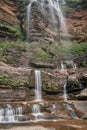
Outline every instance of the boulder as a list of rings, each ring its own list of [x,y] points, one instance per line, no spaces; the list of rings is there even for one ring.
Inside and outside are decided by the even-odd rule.
[[[76,95],[77,99],[82,100],[87,100],[87,88],[83,89],[80,93],[81,94]]]
[[[30,64],[32,67],[41,68],[54,68],[54,64],[41,62],[32,62],[34,61],[30,62]]]

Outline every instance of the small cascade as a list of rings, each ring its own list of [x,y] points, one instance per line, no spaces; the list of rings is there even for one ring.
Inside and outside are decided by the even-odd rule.
[[[67,89],[66,91],[67,82],[65,80],[65,83],[63,87],[64,87],[64,101],[67,101]]]
[[[38,104],[34,104],[33,107],[32,112],[36,114],[39,113],[40,113],[40,105]]]
[[[64,76],[65,74],[64,81],[63,92],[64,90],[63,94],[64,92],[64,101],[67,101],[67,88],[66,90],[67,84],[67,77],[66,79],[67,69],[66,71],[65,67],[63,63],[61,63],[61,71]]]
[[[35,100],[40,101],[42,100],[42,96],[41,87],[41,74],[40,70],[35,70]]]
[[[77,67],[75,63],[72,64],[74,71],[76,71]]]
[[[35,119],[38,119],[38,116],[44,115],[41,113],[40,105],[38,104],[34,104],[32,108],[32,113],[35,117]]]
[[[4,109],[0,107],[0,122],[3,122],[4,120]]]
[[[54,104],[53,103],[51,110],[51,114],[55,113],[56,109],[56,105]]]
[[[11,123],[18,122],[18,118],[15,117],[17,117],[21,115],[22,115],[22,107],[20,106],[15,107],[17,108],[10,106],[12,105],[7,104],[7,105],[0,107],[0,123]]]
[[[67,109],[70,113],[70,114],[73,118],[74,119],[79,119],[74,110],[71,106],[72,105],[66,104],[65,105],[65,109]]]
[[[65,69],[65,67],[63,63],[61,63],[61,71],[64,71]]]
[[[30,2],[28,6],[27,7],[27,43],[29,41],[29,37],[30,29],[30,25],[31,13],[31,7],[34,1],[35,2],[37,0],[30,0]]]
[[[16,115],[20,115],[19,116],[23,115],[22,112],[23,114],[22,106],[18,106],[16,109]]]
[[[68,32],[66,24],[65,19],[62,12],[61,8],[61,4],[62,5],[66,4],[64,0],[58,1],[60,0],[56,0],[55,2],[54,0],[54,8],[56,9],[59,19],[61,26],[61,30],[62,30],[64,34],[68,34]]]
[[[42,99],[41,85],[41,74],[40,70],[35,70],[35,101],[41,101]],[[42,115],[40,108],[40,105],[38,104],[34,104],[32,108],[32,112],[35,117],[36,120],[38,117],[38,116]]]
[[[15,115],[14,110],[11,105],[8,104],[6,107],[5,112],[5,120],[8,122],[14,122],[15,120],[14,113]]]
[[[83,85],[80,81],[79,86],[79,88],[82,90],[83,89]]]
[[[30,38],[29,40],[30,30],[31,18],[32,14],[31,9],[32,11],[32,4],[35,2],[37,2],[40,6],[41,7],[40,10],[44,16],[46,12],[45,13],[46,9],[46,6],[48,6],[48,12],[49,10],[48,14],[49,13],[52,20],[52,21],[49,22],[50,26],[54,31],[55,28],[56,33],[58,31],[58,27],[54,21],[57,21],[58,23],[58,18],[60,23],[61,29],[61,30],[64,34],[68,34],[66,23],[65,19],[62,12],[61,6],[66,4],[64,0],[30,0],[29,3],[29,5],[27,7],[27,26],[26,24],[27,30],[27,42],[29,42]]]

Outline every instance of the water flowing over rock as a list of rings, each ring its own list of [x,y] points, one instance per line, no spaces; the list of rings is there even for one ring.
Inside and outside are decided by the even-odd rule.
[[[67,39],[68,36],[71,40],[78,40],[78,42],[85,41],[87,40],[87,34],[86,36],[87,28],[87,19],[86,15],[87,9],[84,7],[85,8],[81,8],[81,6],[83,7],[85,2],[83,2],[78,5],[76,5],[72,4],[72,0],[71,2],[66,1],[66,6],[64,2],[60,3],[60,7],[65,9],[65,12],[63,13],[66,18],[65,19],[66,24],[68,28],[69,35],[63,33],[65,32],[63,32],[59,31],[63,28],[60,28],[60,22],[58,16],[57,18],[57,13],[60,12],[60,10],[57,6],[57,10],[58,12],[54,11],[54,10],[52,4],[52,0],[42,1],[41,4],[37,2],[37,0],[32,2],[32,7],[31,12],[32,16],[31,18],[30,27],[25,25],[27,24],[26,20],[26,12],[27,7],[30,2],[30,0],[29,1],[25,1],[17,0],[19,1],[8,0],[4,0],[6,1],[1,0],[0,3],[0,38],[4,40],[8,39],[11,40],[16,40],[19,38],[24,38],[22,37],[21,37],[21,33],[19,33],[19,30],[23,32],[24,32],[24,36],[26,40],[26,31],[27,29],[30,30],[26,27],[29,27],[31,31],[29,31],[30,35],[29,37],[30,42],[36,42],[38,41],[40,43],[53,43],[59,41],[61,37],[61,39]],[[54,8],[56,8],[56,2],[58,2],[59,1],[54,1]],[[52,14],[52,18],[49,14],[51,13],[51,14],[54,12],[55,16],[55,18]],[[56,26],[56,30],[54,26],[54,24]],[[61,4],[64,3],[64,5]],[[21,26],[21,30],[20,28]],[[64,31],[63,29],[62,31]],[[61,34],[59,33],[61,32]],[[61,19],[62,21],[62,18]],[[80,19],[82,20],[79,20]],[[28,38],[28,35],[27,36]]]
[[[68,34],[66,25],[65,20],[63,14],[61,10],[61,5],[65,4],[64,0],[63,2],[62,0],[61,3],[57,0],[53,1],[54,0],[46,0],[48,1],[42,0],[41,2],[37,0],[32,0],[34,1],[30,1],[28,6],[27,7],[27,29],[26,27],[27,33],[27,41],[31,41],[30,42],[34,41],[38,41],[39,43],[46,42],[56,42],[60,40],[60,26],[61,28],[61,29],[66,36],[67,32]],[[34,37],[34,39],[31,38]]]
[[[20,38],[21,36],[19,32],[21,31],[20,28],[20,22],[18,18],[18,7],[15,2],[14,2],[10,0],[5,1],[1,0],[0,3],[0,35],[1,39],[5,39],[3,40],[7,39],[10,40],[8,39],[13,40],[17,40],[19,36]]]

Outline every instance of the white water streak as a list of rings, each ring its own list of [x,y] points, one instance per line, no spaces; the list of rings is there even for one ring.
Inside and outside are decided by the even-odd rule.
[[[56,17],[55,12],[57,12],[57,16],[59,19],[61,27],[61,29],[64,34],[68,34],[67,28],[66,25],[65,19],[62,12],[61,8],[62,7],[60,6],[65,4],[65,1],[63,0],[59,1],[61,0],[46,0],[48,1],[44,0],[40,0],[42,1],[36,0],[31,0],[29,3],[28,7],[27,5],[27,41],[29,41],[30,30],[31,16],[32,15],[31,12],[32,7],[32,3],[36,2],[41,5],[42,10],[41,10],[45,16],[45,4],[47,4],[49,10],[50,16],[52,19],[52,21],[54,21],[56,20]],[[50,21],[51,26],[55,28],[57,28],[56,23],[54,26],[53,22],[51,22]]]
[[[39,70],[35,70],[35,100],[40,100],[38,101],[42,100],[42,96],[41,87],[41,81],[42,83],[41,78],[41,72]]]

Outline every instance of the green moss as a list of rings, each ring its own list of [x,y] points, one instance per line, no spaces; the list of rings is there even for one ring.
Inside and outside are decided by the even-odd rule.
[[[4,75],[0,75],[0,85],[9,85],[11,87],[26,87],[26,84],[29,84],[27,82],[27,78],[22,76],[16,77],[13,76],[9,74],[2,74]]]
[[[71,53],[75,56],[79,56],[85,54],[87,54],[87,42],[83,42],[79,44],[78,45],[76,41],[72,44],[71,49]]]
[[[16,54],[19,56],[27,55],[27,59],[28,57],[32,62],[32,60],[39,61],[45,61],[56,60],[60,60],[64,59],[77,57],[87,54],[87,42],[78,43],[75,41],[72,43],[66,43],[65,41],[61,41],[60,45],[50,44],[52,45],[47,44],[43,45],[39,45],[39,46],[36,44],[37,45],[33,44],[33,45],[22,41],[20,40],[19,40],[15,42],[1,42],[0,45],[0,60],[6,61],[5,60],[5,59],[4,55],[7,49],[9,49],[9,47],[16,48],[18,45],[18,48],[22,48],[20,47],[24,48],[25,51],[24,51],[21,49],[16,49]],[[8,59],[8,62],[14,63],[15,59],[11,60],[13,59]],[[85,64],[84,62],[83,64]]]
[[[9,31],[12,32],[17,36],[19,37],[17,38],[23,39],[23,35],[20,25],[17,24],[12,26],[6,25],[4,27],[8,28]]]
[[[36,56],[37,61],[38,60],[43,60],[41,61],[48,60],[50,57],[51,56],[40,48],[38,48]]]
[[[55,92],[59,90],[59,86],[58,83],[56,83],[52,84],[52,83],[48,81],[46,82],[47,81],[43,82],[43,86],[42,84],[43,88],[43,90],[47,89],[45,90],[50,90]]]
[[[9,80],[9,75],[3,74],[5,75],[0,75],[0,85],[10,85],[8,84],[12,81]]]
[[[0,42],[0,60],[2,60],[4,58],[3,55],[6,50],[10,47],[14,47],[18,46],[23,47],[27,50],[27,48],[31,47],[29,46],[31,45],[27,43],[20,40],[15,41],[17,42],[12,41],[14,42],[5,41],[7,42],[4,41]],[[23,53],[21,52],[16,52],[19,53]],[[9,58],[9,60],[10,60],[10,59]]]
[[[81,3],[83,1],[81,0],[66,0],[66,2],[75,3]]]

